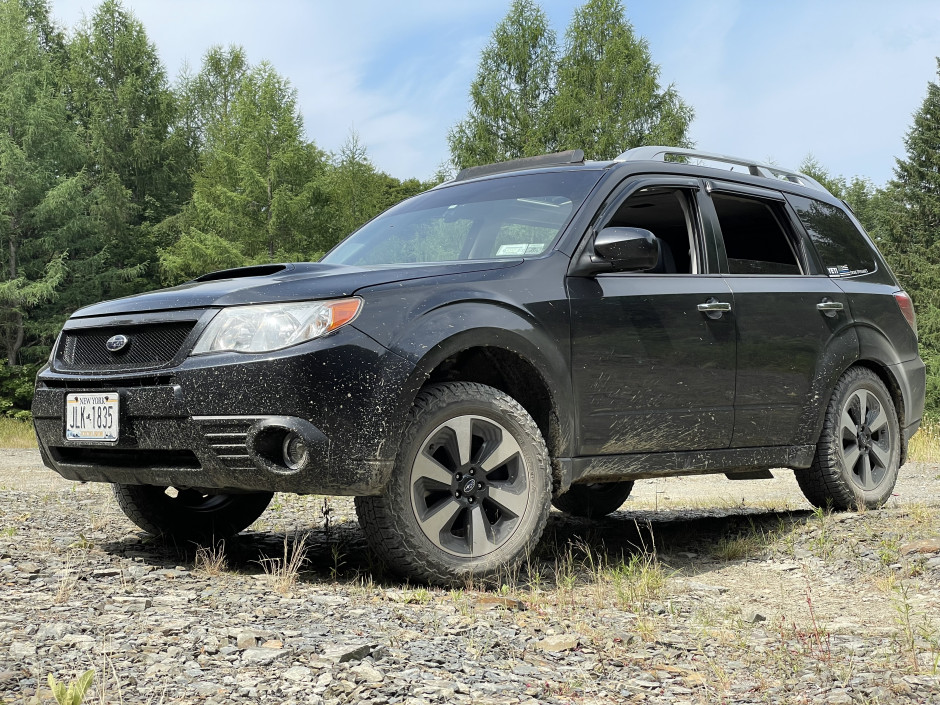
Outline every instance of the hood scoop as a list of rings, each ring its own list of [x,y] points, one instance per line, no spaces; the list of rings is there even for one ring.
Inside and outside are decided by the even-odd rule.
[[[234,268],[208,273],[197,278],[191,281],[199,282],[203,282],[237,278],[270,276],[288,269],[288,264],[271,264]]]

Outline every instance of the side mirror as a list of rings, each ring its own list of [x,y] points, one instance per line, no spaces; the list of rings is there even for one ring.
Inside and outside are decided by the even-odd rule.
[[[630,227],[606,227],[595,236],[594,243],[595,261],[598,256],[619,271],[643,271],[656,267],[660,254],[660,242],[653,233],[646,229]]]

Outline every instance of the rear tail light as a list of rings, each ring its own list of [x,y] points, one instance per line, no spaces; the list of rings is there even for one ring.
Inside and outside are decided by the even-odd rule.
[[[907,293],[903,291],[894,292],[894,297],[901,311],[908,323],[916,334],[917,333],[916,316],[913,304],[911,299]]]

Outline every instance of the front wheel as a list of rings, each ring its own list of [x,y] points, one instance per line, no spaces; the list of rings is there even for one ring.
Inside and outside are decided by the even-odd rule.
[[[824,423],[812,467],[796,471],[796,478],[806,498],[815,506],[840,510],[881,507],[890,497],[898,477],[901,442],[897,414],[893,400],[883,382],[869,368],[855,367],[850,369],[838,380],[827,409]]]
[[[185,541],[199,541],[225,538],[236,534],[248,527],[265,511],[273,496],[271,492],[261,492],[226,494],[209,494],[197,489],[164,487],[144,485],[129,485],[113,484],[113,490],[120,508],[131,521],[146,532]]]
[[[373,549],[393,571],[406,577],[447,584],[469,576],[484,577],[519,563],[539,540],[549,514],[551,481],[547,449],[538,427],[522,406],[499,390],[481,384],[460,382],[429,386],[419,394],[411,413],[387,491],[382,497],[357,497],[356,504],[359,521]]]

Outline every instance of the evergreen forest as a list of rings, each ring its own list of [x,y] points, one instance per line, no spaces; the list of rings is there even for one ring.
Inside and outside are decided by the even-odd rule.
[[[53,21],[50,0],[0,0],[0,359],[0,414],[27,419],[35,373],[45,361],[60,327],[72,312],[90,303],[184,282],[208,271],[264,262],[315,260],[352,231],[388,207],[433,186],[463,167],[566,149],[583,149],[589,159],[608,159],[629,148],[649,144],[692,145],[688,135],[695,113],[672,85],[664,85],[646,41],[635,33],[621,0],[588,0],[576,9],[561,40],[535,0],[514,0],[481,53],[466,117],[451,128],[440,172],[428,181],[393,176],[376,169],[356,132],[335,153],[322,150],[305,131],[294,88],[268,61],[251,64],[241,46],[210,46],[198,66],[170,78],[142,24],[120,0],[103,0],[77,27],[62,28]],[[940,86],[930,82],[922,106],[906,129],[906,154],[897,156],[894,180],[879,186],[862,176],[833,175],[809,156],[800,167],[850,204],[916,303],[922,351],[928,366],[928,411],[940,412]]]

